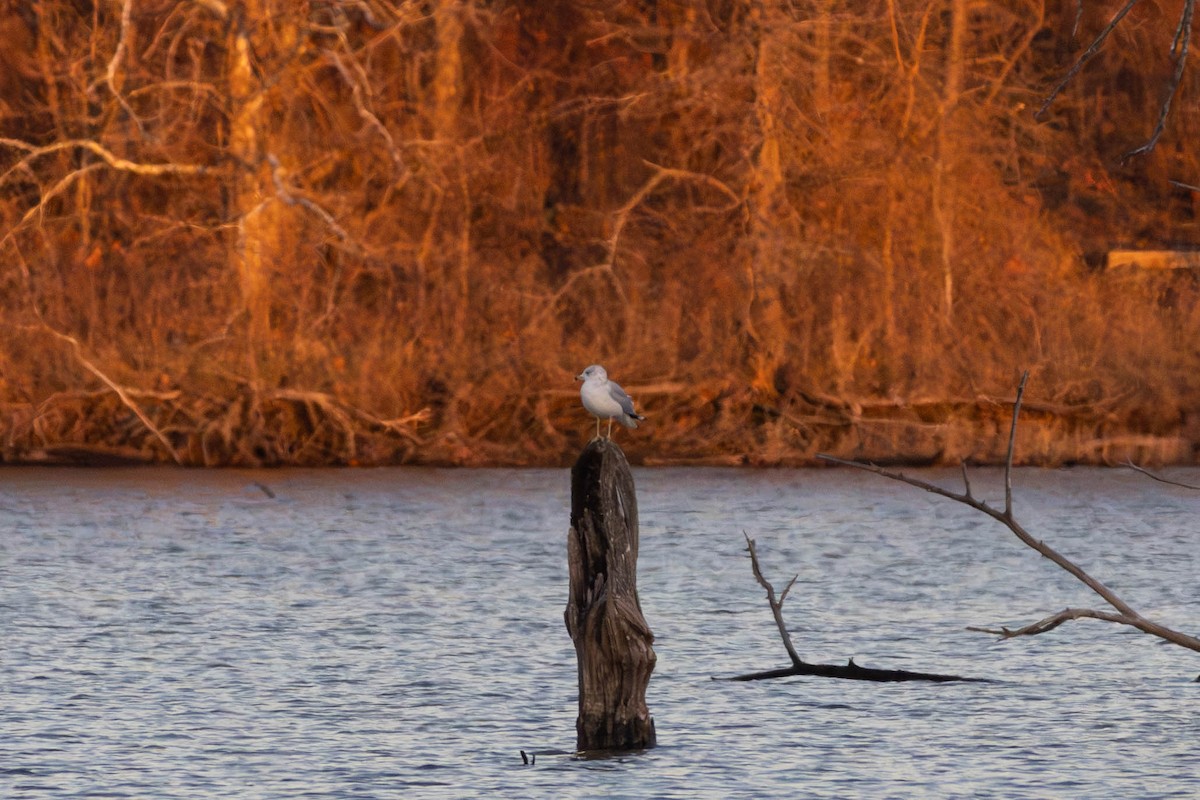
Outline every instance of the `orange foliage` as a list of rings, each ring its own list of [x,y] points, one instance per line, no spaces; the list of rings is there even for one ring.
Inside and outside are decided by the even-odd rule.
[[[589,363],[605,363],[651,419],[622,441],[640,462],[808,463],[818,450],[880,458],[989,460],[1003,452],[1005,430],[994,412],[1027,367],[1035,460],[1192,459],[1198,435],[1200,299],[1193,274],[1107,274],[1094,269],[1110,246],[1197,246],[1198,79],[1186,74],[1165,135],[1150,155],[1118,161],[1152,131],[1168,74],[1175,13],[1154,4],[1121,28],[1038,122],[1031,113],[1118,6],[1089,4],[1073,39],[1074,2],[929,3],[719,0],[698,4],[207,0],[199,2],[48,0],[7,6],[0,19],[0,253],[0,461],[82,450],[200,464],[565,463],[592,431],[571,378]]]

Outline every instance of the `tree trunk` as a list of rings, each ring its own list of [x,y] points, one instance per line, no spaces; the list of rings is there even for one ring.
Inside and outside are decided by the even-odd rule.
[[[657,658],[652,647],[653,637],[640,608],[636,586],[638,531],[636,495],[627,460],[619,447],[608,439],[590,441],[572,469],[572,508],[568,544],[570,587],[564,621],[576,648],[578,668],[579,712],[577,720],[577,749],[583,751],[651,748],[656,742],[654,722],[645,703],[645,691]]]
[[[954,264],[956,256],[956,219],[957,189],[954,173],[958,147],[957,108],[962,93],[964,58],[964,45],[967,11],[966,0],[953,0],[951,4],[950,30],[947,48],[943,95],[937,132],[937,154],[934,169],[933,196],[932,200],[934,217],[939,229],[941,245],[942,287],[942,313],[947,324],[952,324],[954,297]]]
[[[754,56],[754,112],[761,141],[754,159],[749,226],[751,251],[749,269],[751,303],[747,320],[753,350],[751,361],[753,372],[751,384],[762,398],[776,397],[776,373],[784,361],[787,336],[784,308],[784,280],[782,219],[787,217],[783,150],[784,128],[777,114],[785,104],[782,32],[787,28],[787,16],[773,3],[756,0],[752,17]]]
[[[227,50],[227,90],[231,105],[228,150],[238,166],[234,172],[232,193],[237,221],[237,236],[230,255],[238,275],[242,298],[248,317],[248,338],[252,355],[257,344],[263,344],[270,327],[269,315],[268,270],[273,254],[270,244],[275,237],[276,210],[269,208],[270,171],[263,157],[267,113],[264,107],[265,94],[254,71],[250,27],[261,18],[257,3],[247,3],[233,19]]]

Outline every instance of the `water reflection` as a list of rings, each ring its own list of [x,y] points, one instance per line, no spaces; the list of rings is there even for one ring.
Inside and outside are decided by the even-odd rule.
[[[1068,605],[1097,605],[1084,588],[971,510],[870,476],[840,471],[663,470],[637,470],[642,529],[639,586],[659,660],[648,694],[661,746],[641,755],[586,762],[548,753],[523,766],[519,751],[569,750],[574,742],[575,663],[561,617],[566,595],[565,533],[569,487],[566,471],[458,471],[424,470],[242,472],[6,470],[0,490],[0,630],[4,706],[0,711],[0,794],[7,797],[555,796],[720,797],[999,797],[1192,796],[1200,792],[1194,755],[1197,656],[1100,622],[1073,622],[1046,636],[1004,643],[964,630],[967,625],[1022,624]],[[1027,527],[1079,561],[1146,614],[1191,631],[1200,599],[1200,557],[1194,534],[1200,496],[1124,472],[1028,470],[1017,474],[1018,513]],[[765,571],[779,585],[800,573],[785,610],[798,650],[808,660],[995,677],[994,684],[886,685],[800,678],[749,684],[714,683],[709,677],[783,666],[787,660],[746,558],[742,530],[756,538]],[[977,493],[1001,499],[1000,473],[984,471],[972,480]],[[955,471],[925,475],[954,484]]]

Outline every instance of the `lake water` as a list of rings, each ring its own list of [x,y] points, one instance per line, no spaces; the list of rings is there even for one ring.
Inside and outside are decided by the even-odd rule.
[[[640,596],[659,660],[647,694],[661,745],[642,754],[590,761],[550,752],[574,748],[576,657],[564,627],[569,481],[567,470],[368,470],[241,472],[5,469],[0,477],[0,797],[9,798],[553,797],[1130,798],[1200,797],[1200,655],[1109,623],[1080,620],[1041,636],[1002,642],[964,627],[1025,624],[1069,605],[1102,606],[1088,591],[992,521],[962,506],[875,476],[844,470],[635,469],[641,518]],[[1127,470],[1019,470],[1014,478],[1018,516],[1032,532],[1071,556],[1147,616],[1194,634],[1200,630],[1200,493],[1159,484]],[[944,672],[995,679],[989,684],[882,684],[814,678],[735,683],[709,679],[788,664],[767,604],[750,571],[742,531],[756,538],[764,572],[780,588],[800,574],[784,609],[798,650],[808,661]],[[1002,502],[1001,472],[973,472],[975,493]],[[957,470],[916,473],[957,488]],[[1171,475],[1200,484],[1200,470],[1176,470]],[[544,752],[533,765],[523,765],[520,750]]]

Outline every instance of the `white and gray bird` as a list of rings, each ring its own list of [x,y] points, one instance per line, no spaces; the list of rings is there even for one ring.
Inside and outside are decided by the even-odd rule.
[[[575,379],[584,381],[580,391],[582,403],[586,410],[596,417],[596,438],[600,438],[600,419],[608,419],[609,424],[606,438],[610,438],[614,419],[629,428],[638,428],[638,421],[646,418],[636,412],[632,399],[616,382],[609,380],[606,370],[601,365],[590,365]]]

